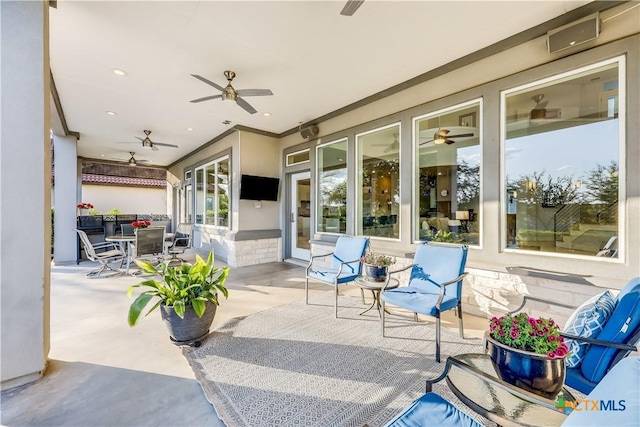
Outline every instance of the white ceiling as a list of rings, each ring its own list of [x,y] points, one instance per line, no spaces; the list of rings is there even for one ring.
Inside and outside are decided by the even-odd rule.
[[[590,1],[366,1],[351,18],[340,15],[344,1],[138,1],[59,1],[56,9],[50,8],[50,46],[51,68],[68,127],[72,131],[79,132],[78,156],[100,159],[128,159],[128,151],[136,151],[136,158],[150,160],[152,165],[168,165],[235,125],[242,125],[279,134],[530,28],[585,4]],[[219,93],[213,88],[189,75],[198,74],[222,86],[226,85],[224,70],[234,70],[237,75],[232,85],[237,89],[266,88],[273,90],[274,96],[244,98],[259,111],[251,115],[231,101],[214,100],[193,104],[190,100]],[[144,138],[143,129],[152,129],[151,140],[176,145],[180,148],[160,147],[159,151],[144,150],[136,137]],[[111,72],[114,67],[125,70],[129,76],[119,77]],[[107,115],[105,111],[117,112],[116,116]]]

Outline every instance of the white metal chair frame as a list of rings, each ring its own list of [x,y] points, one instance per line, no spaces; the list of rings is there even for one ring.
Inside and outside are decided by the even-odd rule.
[[[118,244],[110,242],[104,242],[92,244],[87,235],[83,230],[75,229],[79,236],[83,245],[85,253],[88,259],[92,261],[101,263],[102,267],[87,274],[88,277],[98,277],[107,269],[118,273],[122,272],[118,269],[113,268],[108,264],[119,262],[122,267],[122,262],[127,258],[127,254]]]
[[[177,261],[186,262],[183,258],[178,257],[178,255],[184,254],[187,249],[191,248],[192,244],[192,234],[193,224],[187,223],[182,223],[177,226],[174,235],[174,237],[167,249],[167,254],[172,256],[170,257],[169,262]]]

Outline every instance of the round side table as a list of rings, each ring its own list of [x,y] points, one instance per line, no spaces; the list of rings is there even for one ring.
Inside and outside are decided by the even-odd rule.
[[[377,308],[379,316],[381,316],[381,309],[380,294],[385,282],[376,282],[368,280],[363,276],[361,276],[355,279],[355,284],[362,289],[371,291],[373,296],[373,304],[359,315],[362,315],[374,308]],[[396,289],[399,285],[399,280],[394,278],[390,278],[388,286],[384,289]]]

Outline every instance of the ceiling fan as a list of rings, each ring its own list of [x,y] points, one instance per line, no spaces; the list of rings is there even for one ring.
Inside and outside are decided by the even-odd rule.
[[[223,100],[230,100],[235,101],[238,105],[251,114],[253,114],[258,111],[242,98],[242,96],[268,96],[273,95],[272,91],[268,89],[242,89],[238,90],[234,89],[231,83],[236,76],[235,72],[227,70],[224,74],[228,82],[227,86],[224,88],[217,84],[199,75],[192,74],[193,77],[205,83],[210,85],[219,90],[221,94],[203,97],[189,101],[193,103],[196,103],[213,99],[220,98]]]
[[[140,163],[151,163],[151,161],[149,160],[145,160],[141,159],[139,160],[134,157],[135,156],[135,152],[128,152],[131,156],[127,162],[129,166],[137,166],[139,162]],[[115,158],[110,158],[111,160],[126,161],[125,159]]]
[[[548,101],[541,102],[544,97],[544,94],[538,94],[531,97],[531,98],[536,104],[534,108],[530,112],[530,119],[546,119],[546,106],[548,103]]]
[[[433,139],[422,142],[418,145],[422,145],[430,142],[434,142],[436,144],[451,144],[455,143],[454,138],[473,137],[475,133],[468,133],[452,135],[447,135],[451,132],[446,129],[440,129],[433,134]]]
[[[346,16],[352,16],[362,4],[365,0],[348,0],[340,13],[341,15]]]
[[[394,151],[398,151],[399,147],[399,143],[398,136],[397,134],[394,134],[394,139],[390,144],[385,142],[383,143],[374,143],[373,145],[384,147],[386,147],[383,151],[384,154]]]
[[[138,139],[142,142],[142,147],[146,149],[150,149],[154,151],[158,151],[157,146],[163,146],[167,147],[178,148],[178,145],[164,143],[156,142],[152,141],[149,136],[151,134],[151,130],[145,130],[143,131],[146,136],[144,139],[139,137],[134,137]],[[136,142],[117,142],[120,143],[138,143]]]

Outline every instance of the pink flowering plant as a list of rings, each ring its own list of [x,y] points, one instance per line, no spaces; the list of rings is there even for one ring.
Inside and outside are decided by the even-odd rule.
[[[362,263],[378,267],[386,267],[394,264],[396,260],[392,257],[380,254],[369,252],[360,258]]]
[[[490,334],[493,339],[503,344],[516,349],[547,355],[550,359],[559,358],[564,358],[568,353],[568,347],[560,333],[558,325],[551,319],[541,317],[537,319],[529,316],[527,313],[521,313],[514,315],[506,315],[499,318],[494,316],[490,321]]]

